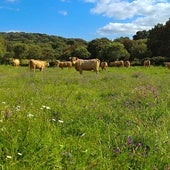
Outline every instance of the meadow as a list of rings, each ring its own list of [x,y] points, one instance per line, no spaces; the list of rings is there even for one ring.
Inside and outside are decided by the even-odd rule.
[[[82,76],[74,68],[70,69],[48,68],[42,73],[38,70],[34,73],[29,71],[27,67],[16,67],[0,65],[0,169],[3,170],[104,170],[170,170],[170,70],[164,67],[156,67],[146,68],[142,67],[120,68],[109,68],[105,71],[100,71],[98,75],[91,71],[84,71]]]

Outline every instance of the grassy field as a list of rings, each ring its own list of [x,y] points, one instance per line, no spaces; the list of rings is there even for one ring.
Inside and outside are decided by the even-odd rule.
[[[15,68],[11,66],[0,66],[0,170],[53,170],[57,169],[70,170],[170,170],[170,70],[164,67],[156,67],[146,68],[142,67],[122,68],[109,68],[105,71],[101,71],[97,76],[94,72],[84,72],[81,76],[74,68],[70,69],[48,68],[43,72],[36,71],[36,73],[29,72],[28,68],[24,67]]]

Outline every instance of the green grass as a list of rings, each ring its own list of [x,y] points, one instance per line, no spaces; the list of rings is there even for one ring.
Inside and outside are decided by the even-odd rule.
[[[166,170],[170,169],[170,102],[170,71],[163,67],[156,67],[146,68],[142,67],[120,68],[109,68],[105,71],[101,71],[97,76],[93,71],[88,72],[84,71],[82,76],[73,69],[48,68],[43,72],[36,71],[36,73],[29,72],[27,67],[23,67],[15,68],[11,66],[1,66],[0,67],[0,169],[5,170],[44,170],[65,169],[88,170],[92,169],[99,170],[106,170],[119,169],[124,170],[135,169],[148,170],[152,169],[161,170]]]

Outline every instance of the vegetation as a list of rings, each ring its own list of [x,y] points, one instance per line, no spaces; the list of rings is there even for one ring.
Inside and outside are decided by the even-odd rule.
[[[170,169],[170,154],[169,150],[170,146],[170,95],[169,86],[170,82],[168,69],[164,67],[154,67],[146,68],[142,67],[120,68],[109,68],[105,71],[101,71],[97,76],[93,71],[85,72],[81,75],[73,69],[48,68],[43,72],[38,71],[35,73],[31,72],[25,67],[21,67],[15,68],[11,66],[0,65],[0,70],[0,140],[0,169],[11,170],[28,170],[32,169],[36,170],[59,169],[120,169],[124,170],[131,169],[136,169],[140,170],[147,169],[162,169],[166,170]]]
[[[15,32],[7,33],[0,33],[0,63],[5,64],[9,63],[10,58],[29,59],[32,58],[36,59],[49,60],[52,64],[57,60],[67,60],[71,57],[75,56],[76,57],[85,59],[92,58],[98,58],[102,61],[126,60],[130,60],[134,65],[141,65],[145,59],[149,59],[158,65],[162,65],[166,61],[170,61],[170,40],[170,20],[168,20],[165,25],[161,24],[157,24],[155,27],[148,31],[139,31],[134,35],[132,40],[127,37],[121,37],[114,40],[110,40],[106,38],[95,39],[89,42],[82,39],[66,38],[61,37],[57,36],[52,36],[44,34],[34,33]]]

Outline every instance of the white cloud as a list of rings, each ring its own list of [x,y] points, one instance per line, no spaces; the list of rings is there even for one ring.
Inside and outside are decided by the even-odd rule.
[[[58,11],[58,13],[64,16],[68,15],[67,11],[60,10],[62,11]]]
[[[23,31],[15,30],[9,30],[4,32],[11,33],[9,32],[17,33],[18,31],[18,33]]]
[[[170,13],[170,2],[167,0],[115,0],[85,0],[85,2],[93,2],[95,6],[91,9],[91,13],[94,14],[102,15],[103,16],[111,19],[111,22],[107,24],[101,28],[99,28],[97,32],[102,35],[109,35],[122,33],[123,34],[135,34],[136,32],[137,31],[142,30],[146,30],[151,29],[155,25],[159,23],[164,23],[169,19]]]

